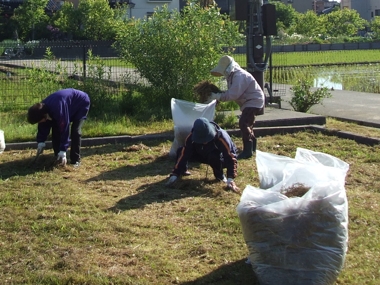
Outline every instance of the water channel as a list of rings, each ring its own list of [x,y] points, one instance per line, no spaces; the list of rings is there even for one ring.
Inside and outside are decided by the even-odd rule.
[[[314,87],[325,87],[336,90],[345,90],[361,92],[378,93],[380,94],[380,64],[371,64],[367,65],[336,66],[322,67],[310,67],[303,69],[299,67],[297,72],[292,72],[291,78],[288,78],[288,82],[282,82],[288,84],[295,79],[306,75],[313,79]],[[287,72],[285,69],[281,72]]]

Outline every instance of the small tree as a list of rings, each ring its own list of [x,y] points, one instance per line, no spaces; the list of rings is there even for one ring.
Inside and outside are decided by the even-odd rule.
[[[344,9],[340,10],[336,10],[330,13],[320,16],[321,20],[320,24],[325,26],[326,34],[333,37],[342,36],[356,36],[359,30],[362,30],[368,23],[366,20],[361,18],[359,13],[353,9]]]
[[[374,34],[374,38],[379,39],[380,39],[380,16],[375,16],[373,20],[370,23],[370,28],[371,30]]]
[[[296,22],[294,30],[298,34],[310,37],[312,36],[316,36],[319,34],[324,34],[325,32],[325,27],[320,22],[321,17],[318,16],[314,11],[308,10],[306,13],[298,14],[298,19]]]
[[[292,6],[293,5],[288,5],[279,1],[271,1],[271,3],[275,5],[276,9],[276,21],[277,27],[282,28],[288,32],[291,33],[293,32],[287,30],[292,30],[295,25],[297,21],[297,18],[300,13],[295,10]]]
[[[116,28],[123,20],[126,9],[124,5],[119,5],[114,9],[110,7],[108,0],[81,0],[76,8],[71,2],[65,1],[61,9],[58,11],[53,20],[55,25],[62,31],[70,35],[75,39],[98,40],[115,40]],[[124,9],[124,14],[120,13]]]
[[[293,95],[289,103],[295,111],[307,113],[312,106],[318,104],[322,104],[323,99],[332,97],[331,93],[328,91],[327,87],[318,88],[314,91],[311,90],[312,85],[310,80],[306,79],[300,79],[297,84],[292,86],[291,91]]]
[[[48,22],[49,17],[45,14],[45,8],[49,0],[27,0],[14,10],[14,14],[11,19],[16,22],[19,33],[20,38],[24,41],[29,38],[34,40],[36,36],[38,31],[45,30]]]
[[[135,66],[141,76],[149,81],[151,88],[151,94],[146,94],[146,101],[152,106],[167,106],[172,98],[192,100],[192,90],[195,84],[202,80],[211,78],[210,71],[219,59],[220,55],[226,52],[223,48],[235,46],[241,39],[237,23],[229,20],[228,16],[221,14],[217,6],[209,6],[206,10],[195,2],[184,7],[182,13],[169,10],[167,5],[156,9],[153,15],[148,18],[131,21],[121,27],[117,39],[116,46],[124,59]]]

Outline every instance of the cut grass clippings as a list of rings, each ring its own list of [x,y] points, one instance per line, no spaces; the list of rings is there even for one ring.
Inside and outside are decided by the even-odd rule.
[[[184,178],[172,188],[165,188],[165,183],[174,163],[168,156],[171,145],[171,141],[146,141],[129,145],[107,145],[83,148],[83,160],[80,169],[54,167],[52,150],[46,150],[35,167],[28,167],[35,155],[35,150],[6,151],[0,155],[0,203],[2,211],[0,233],[0,278],[3,284],[136,284],[258,284],[250,265],[245,263],[248,253],[236,211],[240,195],[227,190],[222,183],[215,182],[210,168],[203,164],[190,164],[191,175]],[[294,158],[297,146],[325,153],[338,157],[351,165],[345,182],[349,204],[349,245],[344,268],[335,284],[376,284],[380,278],[377,262],[379,255],[380,222],[378,218],[380,195],[380,146],[370,147],[351,141],[312,132],[302,132],[294,134],[258,137],[258,150]],[[239,161],[236,183],[243,191],[246,185],[259,186],[256,164],[253,159]],[[241,150],[241,138],[233,138]]]

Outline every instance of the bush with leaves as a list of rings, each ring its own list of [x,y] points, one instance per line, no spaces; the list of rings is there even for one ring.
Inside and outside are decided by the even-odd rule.
[[[52,20],[55,27],[59,28],[60,31],[68,35],[74,39],[97,40],[111,40],[115,39],[116,27],[124,22],[126,6],[123,4],[117,4],[115,8],[111,8],[108,0],[81,0],[76,8],[73,3],[69,1],[65,1],[59,11],[53,16]]]
[[[29,85],[33,87],[30,92],[29,97],[38,102],[48,95],[60,89],[69,88],[74,88],[79,89],[89,94],[91,101],[91,107],[90,111],[92,115],[100,115],[106,117],[104,114],[108,114],[108,118],[113,116],[109,114],[119,113],[120,109],[120,105],[123,101],[119,96],[115,95],[119,92],[129,93],[122,82],[118,83],[111,81],[111,68],[107,66],[104,60],[93,54],[91,48],[87,53],[86,69],[84,69],[82,61],[77,61],[73,62],[73,69],[65,62],[55,56],[49,47],[47,48],[44,56],[44,60],[37,65],[30,68],[26,69],[27,78]]]
[[[41,31],[44,31],[48,22],[49,18],[45,11],[45,7],[47,6],[48,0],[27,0],[23,1],[21,5],[14,9],[14,13],[11,19],[15,24],[17,28],[19,38],[24,41],[28,39],[34,40],[41,37]]]
[[[321,16],[322,18],[320,24],[325,26],[326,31],[326,35],[330,37],[344,36],[351,37],[355,37],[358,33],[359,30],[363,30],[368,23],[366,20],[362,19],[357,11],[353,9],[343,9],[341,10],[336,10],[330,13]]]
[[[291,99],[289,103],[294,110],[300,112],[308,112],[311,107],[317,104],[322,104],[323,99],[328,98],[332,96],[327,87],[318,88],[313,91],[311,81],[307,79],[300,79],[296,85],[293,85],[291,89],[292,95]]]
[[[380,40],[380,16],[375,16],[371,22],[370,23],[370,29],[372,32],[372,37],[378,40],[379,38]]]
[[[141,76],[149,82],[150,89],[144,89],[145,102],[147,107],[157,107],[170,106],[170,101],[172,97],[179,99],[194,100],[193,86],[202,80],[211,80],[210,71],[219,59],[220,55],[224,53],[223,47],[231,47],[241,40],[242,35],[238,32],[238,24],[230,20],[228,16],[221,14],[219,9],[214,5],[203,9],[197,4],[188,4],[181,12],[169,10],[167,5],[157,8],[151,17],[132,21],[120,27],[115,46],[125,61],[133,64]]]

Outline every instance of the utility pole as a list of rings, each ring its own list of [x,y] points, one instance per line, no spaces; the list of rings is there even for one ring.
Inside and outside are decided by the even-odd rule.
[[[267,0],[235,0],[235,15],[233,15],[234,20],[241,20],[246,21],[246,42],[247,50],[246,54],[247,62],[247,71],[252,74],[262,89],[264,90],[264,71],[267,70],[269,58],[271,54],[271,35],[277,35],[276,23],[275,6],[267,3]]]

